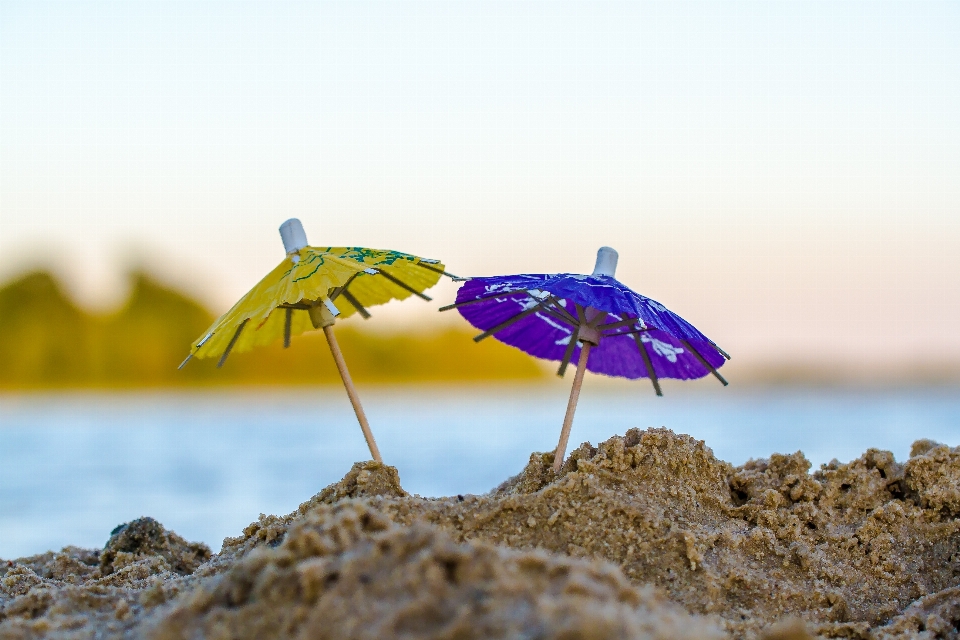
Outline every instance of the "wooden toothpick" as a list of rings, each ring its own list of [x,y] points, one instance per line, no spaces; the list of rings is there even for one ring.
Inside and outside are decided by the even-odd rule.
[[[382,459],[349,372],[333,331],[333,323],[322,326],[322,328],[332,355],[359,423],[373,459],[377,462],[382,463]]]
[[[588,342],[584,342],[581,348],[579,359],[564,420],[560,438],[555,454],[553,467],[554,473],[559,473],[567,445],[577,404],[590,350],[593,345]],[[574,335],[571,340],[577,340]]]

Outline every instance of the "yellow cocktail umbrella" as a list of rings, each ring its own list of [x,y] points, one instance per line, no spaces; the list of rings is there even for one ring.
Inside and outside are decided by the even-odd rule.
[[[394,251],[352,247],[309,247],[301,222],[290,218],[279,229],[288,255],[282,262],[214,323],[193,345],[181,368],[192,358],[220,357],[217,367],[221,367],[232,352],[242,352],[283,339],[284,347],[289,347],[292,336],[317,328],[323,331],[374,460],[382,460],[332,328],[336,320],[357,313],[368,319],[367,307],[415,295],[427,301],[432,300],[422,292],[435,285],[446,272],[441,262]]]

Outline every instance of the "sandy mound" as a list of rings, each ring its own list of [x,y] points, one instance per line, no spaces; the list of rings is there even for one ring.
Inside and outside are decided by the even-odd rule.
[[[420,523],[401,528],[366,503],[349,500],[333,506],[322,505],[292,525],[279,546],[256,548],[233,565],[221,578],[206,582],[164,615],[150,635],[160,640],[196,637],[219,638],[535,638],[700,638],[721,637],[717,630],[672,605],[652,589],[636,589],[610,564],[563,559],[541,552],[518,552],[483,544],[459,544],[436,527]]]
[[[435,500],[412,497],[402,490],[395,468],[359,462],[343,480],[327,488],[287,517],[263,516],[207,560],[203,545],[192,545],[145,518],[116,531],[103,552],[71,548],[0,565],[0,638],[40,637],[265,638],[637,638],[724,637],[960,638],[960,450],[918,440],[908,461],[898,464],[889,452],[871,450],[849,464],[831,463],[813,473],[801,452],[734,466],[718,460],[702,442],[655,428],[576,449],[555,476],[550,454],[533,454],[525,470],[489,494]]]

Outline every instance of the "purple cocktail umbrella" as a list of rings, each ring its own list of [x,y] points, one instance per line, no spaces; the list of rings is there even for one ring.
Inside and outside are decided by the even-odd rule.
[[[463,317],[483,332],[474,338],[476,342],[491,336],[537,357],[561,362],[557,375],[562,377],[572,358],[577,355],[578,365],[559,443],[555,454],[554,469],[559,472],[565,450],[585,370],[628,379],[650,378],[657,395],[662,396],[659,378],[696,379],[712,374],[727,386],[726,380],[717,371],[730,356],[689,323],[659,303],[635,292],[614,278],[618,255],[611,247],[599,249],[594,271],[591,275],[569,274],[528,274],[471,278],[459,289],[455,304],[444,307],[440,311],[457,308]]]

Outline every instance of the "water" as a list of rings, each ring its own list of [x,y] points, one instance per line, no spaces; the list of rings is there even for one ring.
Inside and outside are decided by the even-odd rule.
[[[0,557],[13,558],[70,545],[101,548],[113,526],[147,514],[190,540],[202,540],[218,551],[223,537],[236,535],[260,513],[285,514],[346,473],[354,461],[370,458],[343,390],[331,387],[318,389],[197,393],[33,394],[0,396]],[[705,440],[719,458],[738,464],[752,457],[803,450],[815,466],[835,458],[846,462],[870,447],[888,449],[903,461],[913,440],[924,437],[955,445],[960,441],[960,393],[956,390],[863,392],[791,389],[686,393],[667,388],[667,398],[654,398],[645,387],[594,384],[587,380],[571,437],[571,449],[584,441],[596,443],[631,427],[663,426]],[[566,404],[566,383],[548,386],[508,387],[363,389],[363,400],[385,461],[398,467],[404,487],[412,493],[435,496],[485,492],[520,470],[532,452],[554,449]]]

